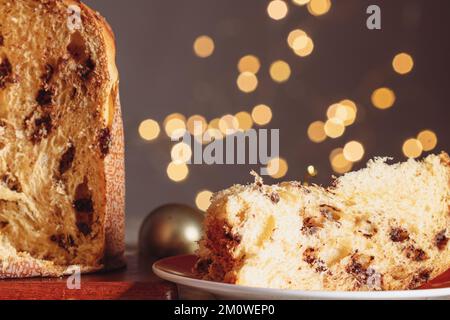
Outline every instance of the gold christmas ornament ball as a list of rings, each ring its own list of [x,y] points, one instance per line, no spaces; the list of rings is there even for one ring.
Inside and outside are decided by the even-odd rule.
[[[198,245],[202,232],[202,224],[204,217],[203,213],[186,205],[180,204],[167,204],[152,211],[145,219],[140,229],[139,236],[139,251],[142,256],[160,258],[184,254],[192,254],[198,249]]]

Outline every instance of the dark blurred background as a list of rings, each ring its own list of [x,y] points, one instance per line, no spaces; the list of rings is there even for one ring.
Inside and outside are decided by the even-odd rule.
[[[165,118],[174,113],[181,113],[187,118],[193,115],[201,115],[209,122],[226,114],[249,116],[255,106],[262,104],[269,106],[273,116],[263,128],[280,128],[280,155],[288,166],[273,176],[289,180],[299,180],[322,184],[329,184],[331,176],[364,166],[366,161],[375,156],[390,156],[399,161],[433,152],[450,151],[449,123],[450,47],[450,29],[449,24],[450,2],[446,0],[398,0],[394,1],[336,0],[313,0],[305,6],[296,5],[293,0],[280,1],[244,0],[213,1],[209,0],[172,1],[164,0],[86,0],[85,2],[106,17],[115,32],[118,52],[117,60],[121,77],[121,96],[126,134],[127,204],[127,242],[132,243],[137,240],[137,231],[144,217],[159,205],[176,202],[196,206],[196,197],[203,190],[214,192],[236,183],[246,183],[252,180],[249,171],[257,166],[188,165],[188,175],[184,177],[186,168],[181,166],[170,169],[171,179],[167,171],[173,145],[165,131]],[[356,118],[338,121],[330,109],[327,133],[338,138],[324,138],[323,123],[327,121],[327,109],[345,99],[353,101],[357,109]],[[247,55],[258,57],[260,67],[257,73],[258,85],[254,91],[246,93],[241,90],[254,85],[255,77],[248,73],[243,74],[244,88],[237,85],[239,59]],[[303,30],[315,45],[309,56],[301,57],[287,43],[288,34],[295,29]],[[366,8],[373,3],[381,8],[382,30],[369,30],[366,26]],[[283,83],[275,82],[269,72],[272,62],[283,60],[291,69],[290,77]],[[198,205],[204,209],[208,192],[203,192],[197,200]],[[196,38],[206,35],[197,42],[200,52],[195,53],[193,46]],[[299,52],[306,42],[298,41],[295,45]],[[282,71],[274,69],[274,77],[283,76]],[[215,46],[213,52],[208,46],[212,40]],[[393,64],[395,55],[403,53]],[[277,181],[269,177],[266,182]]]

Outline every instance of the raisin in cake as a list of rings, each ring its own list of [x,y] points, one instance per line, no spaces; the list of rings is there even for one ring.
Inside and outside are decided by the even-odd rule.
[[[118,94],[118,74],[115,64],[115,49],[112,31],[101,16],[78,1],[64,0],[0,0],[0,277],[57,276],[69,273],[77,266],[85,273],[108,267],[117,267],[123,265],[124,194],[123,133]]]
[[[331,188],[326,189],[316,186],[304,186],[296,182],[289,182],[271,186],[264,185],[258,176],[255,183],[247,186],[238,185],[214,195],[205,222],[205,234],[200,244],[199,259],[196,268],[206,279],[250,286],[287,289],[312,290],[395,290],[416,288],[450,268],[450,246],[447,241],[450,234],[450,160],[447,154],[429,156],[421,162],[410,160],[404,163],[388,165],[386,159],[377,159],[370,161],[366,169],[340,177]]]

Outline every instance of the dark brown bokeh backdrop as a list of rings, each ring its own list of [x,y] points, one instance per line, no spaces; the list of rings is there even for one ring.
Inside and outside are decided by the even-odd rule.
[[[256,104],[264,103],[272,107],[274,117],[268,128],[281,128],[281,155],[289,162],[289,170],[285,179],[303,179],[307,165],[314,164],[320,173],[313,182],[328,183],[332,172],[328,158],[331,150],[355,139],[362,142],[366,150],[365,158],[356,168],[373,156],[391,156],[398,160],[405,160],[401,149],[404,141],[424,129],[432,129],[438,136],[438,145],[435,151],[450,151],[449,123],[450,47],[450,29],[448,19],[450,12],[450,2],[446,0],[399,0],[393,1],[333,0],[331,10],[323,16],[314,17],[303,7],[294,6],[289,0],[289,15],[281,21],[270,20],[266,11],[268,0],[193,0],[189,1],[147,0],[86,0],[85,2],[102,13],[113,27],[116,35],[121,83],[121,94],[126,134],[127,204],[127,242],[136,242],[139,225],[148,212],[164,203],[179,202],[194,205],[195,196],[202,188],[216,191],[236,183],[250,182],[249,166],[191,166],[189,178],[180,184],[169,181],[166,172],[172,144],[164,134],[152,142],[146,142],[138,135],[138,126],[143,119],[152,118],[161,123],[168,114],[178,112],[187,115],[200,114],[209,119],[244,110],[250,111]],[[316,120],[324,120],[328,105],[346,98],[354,100],[358,105],[359,110],[357,122],[347,130],[343,137],[318,144],[310,142],[306,133],[309,124]],[[258,75],[259,87],[251,94],[244,94],[236,87],[237,61],[246,54],[253,54],[259,57],[262,66]],[[315,51],[308,58],[300,58],[294,55],[286,43],[287,34],[295,28],[300,28],[308,32],[315,42]],[[394,107],[388,110],[380,110],[373,107],[370,100],[372,91],[381,86],[388,86],[396,92],[397,100]],[[277,84],[271,80],[268,71],[270,64],[279,58],[289,62],[293,73],[289,81],[283,84]],[[214,54],[209,59],[200,59],[193,54],[192,43],[201,34],[212,36],[216,46]],[[403,77],[394,72],[391,65],[393,56],[403,50],[414,57],[415,69],[409,74]],[[382,11],[382,31],[371,31],[366,28],[366,7],[371,4],[378,4]]]

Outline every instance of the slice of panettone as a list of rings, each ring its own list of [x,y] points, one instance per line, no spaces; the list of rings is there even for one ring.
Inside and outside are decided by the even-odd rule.
[[[450,268],[450,246],[447,241],[450,234],[450,162],[447,154],[429,156],[421,162],[410,159],[404,163],[389,165],[386,158],[370,161],[366,169],[344,175],[336,180],[333,187],[326,189],[316,186],[304,186],[296,182],[289,182],[271,186],[264,185],[260,179],[248,186],[237,185],[214,196],[205,221],[205,234],[200,243],[198,270],[206,279],[250,286],[286,289],[313,290],[397,290],[417,288]]]

